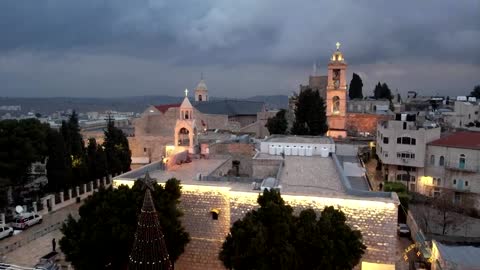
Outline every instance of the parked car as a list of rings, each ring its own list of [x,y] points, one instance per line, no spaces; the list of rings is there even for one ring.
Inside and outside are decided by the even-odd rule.
[[[13,235],[14,231],[12,227],[4,226],[2,227],[0,227],[0,239],[4,239],[5,238]]]
[[[61,268],[55,263],[58,253],[54,251],[53,251],[40,258],[39,262],[34,266],[34,269],[43,270],[58,270]]]
[[[397,233],[399,236],[403,236],[410,237],[410,230],[407,224],[400,223],[399,225],[398,223],[397,229]]]
[[[276,184],[276,179],[272,177],[270,177],[263,180],[260,186],[260,189],[263,193],[266,190],[270,191],[270,190],[274,188]]]
[[[40,214],[36,213],[31,213],[27,212],[19,215],[15,217],[13,224],[12,222],[12,227],[18,229],[26,229],[29,227],[42,222],[42,217]]]

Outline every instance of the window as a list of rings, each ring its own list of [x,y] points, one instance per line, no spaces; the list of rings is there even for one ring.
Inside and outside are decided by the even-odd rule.
[[[411,145],[416,145],[416,139],[415,138],[411,138]]]
[[[383,143],[386,144],[390,143],[389,142],[389,138],[388,137],[384,137],[383,139]]]
[[[147,152],[147,148],[145,148],[143,150],[145,154]]]
[[[431,166],[435,165],[435,157],[436,156],[432,155],[430,157],[430,165],[433,165]]]
[[[387,157],[388,157],[388,152],[384,152],[384,156]]]
[[[444,156],[440,156],[439,161],[439,166],[444,166]]]
[[[457,180],[455,178],[453,181],[453,185],[456,185],[457,184]]]
[[[438,178],[437,181],[437,186],[441,186],[441,178]]]
[[[199,95],[198,98],[199,101],[202,101],[202,95]]]
[[[401,137],[398,137],[397,140],[397,144],[401,144]]]
[[[332,99],[332,111],[335,115],[336,114],[340,112],[340,98],[338,96],[334,96]]]
[[[415,155],[416,154],[407,152],[403,152],[401,153],[397,153],[397,158],[411,159],[415,159]]]
[[[463,154],[461,154],[459,160],[459,167],[460,169],[464,169],[465,168],[466,158],[465,160],[465,155]]]
[[[468,186],[469,182],[467,181],[465,181],[465,186]]]
[[[402,144],[410,144],[410,138],[408,137],[402,137]]]
[[[405,122],[403,122],[403,129],[406,130],[407,128],[407,123]]]

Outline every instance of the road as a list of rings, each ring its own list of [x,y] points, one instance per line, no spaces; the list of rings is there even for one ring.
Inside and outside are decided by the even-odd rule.
[[[0,251],[4,251],[5,248],[12,250],[5,253],[2,257],[2,261],[9,263],[25,266],[32,266],[37,262],[39,258],[51,251],[52,240],[54,237],[57,241],[57,250],[58,248],[58,240],[62,237],[60,230],[58,229],[48,232],[52,226],[54,227],[59,223],[64,221],[71,213],[74,217],[78,217],[78,210],[81,204],[75,203],[59,210],[43,216],[43,220],[42,224],[37,224],[18,234],[0,241]],[[15,247],[18,245],[22,245],[19,247]]]

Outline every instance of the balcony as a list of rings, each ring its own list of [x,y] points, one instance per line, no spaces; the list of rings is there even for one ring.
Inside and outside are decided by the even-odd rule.
[[[479,165],[464,163],[462,164],[458,162],[446,162],[445,164],[445,168],[449,170],[463,172],[474,173],[479,172]]]

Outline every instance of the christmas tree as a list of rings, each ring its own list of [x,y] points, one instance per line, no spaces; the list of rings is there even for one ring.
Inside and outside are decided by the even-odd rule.
[[[144,179],[140,179],[145,183],[146,189],[142,208],[138,219],[137,230],[135,234],[134,244],[129,259],[129,270],[158,270],[173,269],[166,246],[157,211],[156,210],[151,196],[152,182],[153,182],[148,173],[147,173]]]

